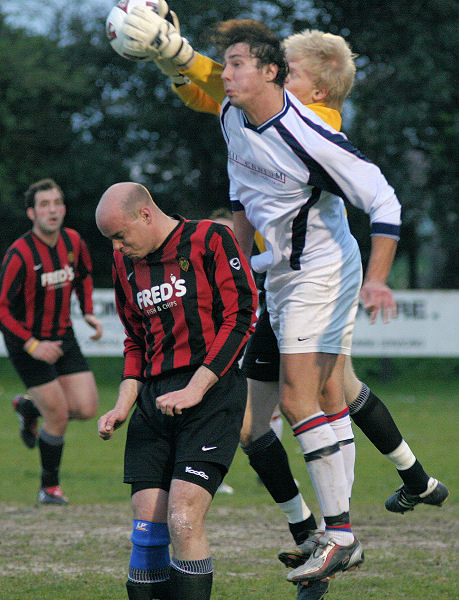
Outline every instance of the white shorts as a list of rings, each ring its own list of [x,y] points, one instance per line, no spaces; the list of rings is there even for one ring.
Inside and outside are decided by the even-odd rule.
[[[267,303],[271,324],[278,341],[280,354],[294,354],[318,352],[351,355],[352,337],[362,280],[362,270],[360,253],[357,247],[344,263],[339,262],[286,272],[275,268],[268,272],[265,285]]]

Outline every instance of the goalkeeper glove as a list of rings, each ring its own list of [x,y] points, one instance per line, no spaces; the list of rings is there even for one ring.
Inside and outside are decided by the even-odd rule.
[[[156,58],[153,59],[155,63],[162,72],[164,74],[171,79],[172,82],[177,86],[184,85],[190,83],[190,79],[180,72],[178,66],[170,59]]]
[[[186,39],[182,37],[174,26],[146,7],[136,7],[126,15],[121,31],[123,35],[123,47],[129,54],[141,56],[147,55],[152,59],[169,59],[179,68],[187,64],[193,57],[195,52]]]

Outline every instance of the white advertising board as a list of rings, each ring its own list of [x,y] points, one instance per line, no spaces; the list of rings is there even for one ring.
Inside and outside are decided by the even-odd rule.
[[[459,291],[415,290],[394,292],[398,309],[398,317],[385,325],[379,316],[376,323],[371,326],[365,313],[360,307],[354,331],[352,351],[353,356],[404,357],[452,357],[459,356]]]
[[[398,317],[385,325],[379,316],[377,323],[371,325],[364,311],[359,308],[353,339],[353,356],[381,357],[459,357],[459,291],[412,290],[394,292],[398,307]],[[82,320],[76,298],[72,306],[72,317],[74,328],[84,354],[88,356],[123,356],[123,329],[116,313],[113,289],[95,289],[94,294],[94,313],[102,322],[104,333],[101,339],[95,342],[89,339],[93,330]],[[0,355],[7,355],[2,336],[0,336]]]

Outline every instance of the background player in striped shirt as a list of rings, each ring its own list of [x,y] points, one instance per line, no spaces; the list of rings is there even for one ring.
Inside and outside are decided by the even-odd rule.
[[[72,291],[76,292],[85,321],[96,331],[91,339],[98,339],[102,334],[101,324],[93,314],[91,264],[90,256],[85,243],[75,230],[62,227],[66,209],[61,188],[51,179],[45,179],[32,184],[25,194],[26,212],[33,224],[32,229],[15,241],[5,254],[0,275],[0,324],[11,361],[28,390],[28,396],[16,396],[14,406],[21,421],[21,436],[28,447],[34,448],[37,436],[37,418],[41,415],[43,419],[38,441],[41,463],[41,484],[38,497],[40,503],[63,504],[67,502],[59,484],[59,472],[64,442],[64,436],[69,419],[87,420],[96,416],[98,399],[95,380],[74,336],[70,314]]]
[[[210,220],[190,221],[178,216],[169,217],[158,208],[145,188],[130,181],[110,186],[103,195],[96,210],[96,223],[102,234],[113,241],[114,255],[113,275],[118,313],[126,331],[124,371],[115,408],[99,418],[99,436],[108,440],[117,427],[126,420],[134,402],[136,407],[131,417],[126,440],[124,482],[131,484],[134,519],[127,590],[130,600],[181,598],[188,600],[210,599],[212,583],[212,561],[205,531],[205,517],[213,496],[229,467],[236,451],[246,403],[246,381],[237,364],[255,321],[257,294],[249,266],[229,229]],[[174,555],[169,559],[169,541]]]

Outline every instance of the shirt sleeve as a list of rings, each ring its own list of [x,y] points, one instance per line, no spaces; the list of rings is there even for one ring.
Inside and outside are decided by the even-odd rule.
[[[209,96],[216,103],[221,104],[226,96],[221,76],[223,69],[221,64],[203,55],[196,53],[196,58],[191,68],[182,72]]]
[[[31,332],[23,326],[26,325],[17,320],[13,315],[11,308],[14,304],[23,287],[23,283],[26,273],[26,268],[20,253],[11,248],[6,254],[4,258],[0,274],[0,324],[2,331],[11,335],[19,342],[25,343],[31,336]]]
[[[215,225],[215,230],[209,242],[209,249],[211,256],[207,275],[213,289],[214,299],[214,314],[221,323],[216,336],[208,352],[203,364],[220,377],[227,371],[234,362],[238,360],[250,335],[253,331],[256,320],[255,312],[257,307],[257,290],[248,264],[239,248],[232,232],[223,225]]]
[[[216,102],[197,85],[191,81],[190,83],[179,86],[172,85],[173,90],[187,107],[198,112],[208,113],[219,116],[221,104]]]
[[[115,294],[115,299],[117,312],[125,331],[124,350],[124,356],[123,379],[129,378],[133,378],[144,382],[144,372],[146,364],[145,353],[144,331],[141,318],[134,310],[126,295],[123,285],[123,281],[125,281],[125,273],[123,269],[118,267],[115,260],[112,269]]]
[[[310,173],[308,183],[336,194],[367,213],[370,218],[373,235],[383,235],[398,239],[401,221],[401,207],[393,189],[388,183],[378,167],[363,156],[361,152],[350,143],[344,134],[336,132],[303,117],[303,126],[298,129],[298,145],[293,144],[297,154],[307,167]]]
[[[92,264],[88,248],[86,244],[82,238],[80,238],[80,244],[78,260],[75,278],[75,291],[78,298],[81,311],[83,315],[93,313],[93,303],[92,299],[93,289],[92,268]]]

